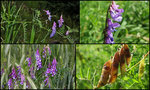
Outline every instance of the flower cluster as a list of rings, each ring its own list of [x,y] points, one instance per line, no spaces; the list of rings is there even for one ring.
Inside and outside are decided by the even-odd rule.
[[[122,18],[121,13],[125,12],[124,11],[123,9],[118,9],[119,5],[116,5],[115,1],[112,1],[112,5],[110,7],[110,14],[113,20],[118,22],[122,21]]]
[[[32,63],[31,61],[31,57],[25,59],[28,61],[28,67],[30,67]]]
[[[67,30],[66,33],[66,35],[69,35],[69,30]]]
[[[56,74],[57,70],[56,68],[57,62],[55,57],[52,62],[52,65],[50,65],[50,62],[47,69],[45,73],[45,76],[48,76],[49,73],[50,75],[51,73],[52,77]]]
[[[50,36],[50,38],[54,36],[56,32],[56,22],[54,21],[52,28],[52,32]]]
[[[106,34],[105,39],[105,43],[109,44],[113,44],[114,42],[112,31],[113,32],[117,30],[115,28],[120,27],[120,24],[118,23],[113,23],[111,19],[107,18],[107,24],[108,26],[106,28]],[[124,10],[122,9],[118,9],[119,5],[116,5],[115,1],[112,1],[112,4],[111,4],[109,9],[111,18],[115,21],[119,22],[122,21],[122,16],[121,15],[123,14],[120,14],[124,12]]]
[[[31,78],[35,79],[34,68],[34,66],[32,66],[29,70],[31,77]]]
[[[43,58],[46,58],[46,48],[48,51],[49,55],[51,55],[51,51],[49,47],[47,46],[43,48]]]
[[[62,17],[62,14],[60,17],[60,20],[58,20],[59,26],[60,27],[62,27],[64,21]]]
[[[52,33],[50,34],[50,38],[51,38],[55,35],[56,31],[56,22],[54,20],[52,28]],[[61,28],[64,22],[62,15],[61,14],[59,21],[58,19],[59,28]],[[52,17],[50,14],[49,10],[42,10],[45,11],[48,16],[48,20],[51,21],[51,17]]]
[[[18,81],[20,85],[23,85],[25,81],[26,83],[26,88],[31,88],[29,81],[25,79],[25,75],[21,72],[22,70],[21,66],[17,66],[17,71],[16,73],[15,67],[13,67],[11,73],[9,75],[10,78],[9,79],[7,83],[7,84],[9,88],[9,89],[13,89],[14,87],[16,85],[18,88]],[[56,70],[57,62],[55,56],[53,60],[51,65],[49,62],[48,67],[44,73],[46,77],[46,78],[44,81],[46,87],[48,85],[50,89],[50,84],[49,77],[56,75],[57,69]],[[28,61],[28,67],[30,68],[29,71],[30,75],[32,79],[35,79],[34,66],[30,65],[32,64],[31,60],[31,56],[30,58],[26,58],[26,61]],[[40,55],[39,50],[40,49],[37,49],[36,54],[35,53],[37,68],[39,69],[37,69],[38,71],[41,67],[42,69],[42,64]],[[43,48],[43,52],[44,56],[46,56],[46,52],[50,55],[51,55],[51,51],[49,47],[47,46]],[[1,73],[4,72],[4,69],[2,69]],[[16,84],[14,85],[13,83],[14,83]]]
[[[51,17],[52,17],[50,14],[49,10],[42,10],[45,11],[48,16],[48,20],[51,21]]]
[[[40,55],[39,54],[39,49],[37,49],[35,56],[36,57],[37,69],[38,71],[41,67],[42,69],[42,64]]]
[[[25,80],[25,76],[21,73],[21,67],[19,66],[17,66],[17,70],[18,69],[16,74],[15,67],[12,68],[12,71],[9,76],[10,76],[10,78],[7,83],[7,84],[9,88],[9,89],[13,89],[13,82],[14,80],[16,86],[17,84],[16,80],[17,81],[20,81],[20,83],[22,86]]]

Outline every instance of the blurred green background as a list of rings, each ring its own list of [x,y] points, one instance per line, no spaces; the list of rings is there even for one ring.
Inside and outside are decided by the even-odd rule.
[[[92,89],[97,85],[101,75],[102,68],[105,62],[109,60],[110,60],[111,56],[115,56],[114,55],[118,49],[119,48],[121,47],[121,44],[105,45],[100,44],[94,45],[95,44],[90,44],[88,45],[77,45],[76,56],[76,88],[79,89]],[[120,78],[122,77],[121,76],[117,77],[116,82],[112,84],[108,84],[102,87],[99,88],[102,89],[149,89],[149,56],[147,56],[145,60],[145,63],[144,74],[141,79],[142,80],[138,80],[138,78],[139,64],[126,73],[125,77]],[[129,67],[126,66],[127,68],[128,69],[137,63],[141,60],[143,55],[144,55],[149,51],[149,47],[148,44],[143,45],[129,44],[128,44],[130,51],[133,56]],[[119,65],[118,74],[120,73],[120,67]]]
[[[117,31],[113,33],[115,43],[148,43],[149,41],[149,2],[147,1],[116,1],[116,5],[120,5],[119,9],[124,9],[124,13],[122,13],[122,15],[123,19],[121,23],[120,22],[121,26],[122,27],[116,28]],[[80,1],[80,42],[83,43],[103,43],[104,41],[104,37],[103,33],[102,33],[105,28],[105,26],[107,10],[111,1]]]
[[[28,80],[27,77],[28,75],[30,78],[28,63],[26,60],[26,58],[31,56],[32,60],[32,66],[35,66],[36,68],[36,60],[35,55],[37,48],[39,48],[39,52],[42,60],[42,65],[43,67],[39,70],[37,71],[36,69],[35,75],[36,79],[32,79],[33,83],[36,87],[38,89],[45,89],[50,87],[46,86],[45,85],[44,81],[46,77],[44,73],[46,70],[49,63],[49,61],[52,65],[52,61],[55,56],[57,63],[56,69],[57,67],[57,72],[55,76],[49,78],[50,80],[51,89],[71,89],[75,88],[75,49],[75,45],[59,45],[61,44],[53,45],[46,45],[49,46],[51,50],[51,55],[47,54],[47,56],[46,58],[42,58],[43,52],[43,48],[45,45],[26,45],[22,44],[24,45],[1,45],[1,71],[3,67],[4,68],[4,72],[1,76],[1,89],[3,86],[3,89],[8,89],[8,87],[7,83],[9,78],[8,76],[11,72],[13,66],[17,67],[17,65],[20,65],[24,72],[21,72],[25,75],[25,79]],[[26,84],[25,86],[19,85],[14,88],[15,89],[26,89]],[[33,87],[29,88],[32,89]],[[33,85],[31,84],[30,84],[31,86]],[[17,73],[17,68],[16,71]],[[20,83],[19,81],[18,83]]]

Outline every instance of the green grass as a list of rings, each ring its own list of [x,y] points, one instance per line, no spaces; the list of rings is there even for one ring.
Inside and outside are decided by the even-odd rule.
[[[116,28],[117,31],[113,33],[115,43],[148,43],[149,41],[149,2],[143,1],[116,1],[116,4],[120,5],[119,9],[124,9],[124,13],[122,13],[123,19],[121,23],[120,22],[121,26],[122,27]],[[104,38],[103,31],[105,29],[105,25],[106,19],[107,10],[111,1],[80,1],[80,42],[83,43],[102,43],[104,42]]]
[[[33,2],[35,1],[22,1],[24,2],[16,1],[11,1],[7,2],[5,1],[1,1],[1,32],[2,34],[1,35],[2,43],[75,43],[79,42],[79,36],[78,38],[79,32],[79,23],[77,23],[78,17],[78,13],[77,13],[74,15],[73,16],[67,12],[63,10],[63,7],[57,7],[58,3],[54,5],[53,6],[54,9],[52,9],[51,2],[43,1]],[[50,35],[52,31],[52,27],[54,20],[57,24],[56,33],[54,36],[55,37],[50,38]],[[58,25],[58,21],[62,13],[64,21],[63,27],[59,28]],[[48,17],[44,11],[42,10],[50,10],[52,16],[52,20],[51,22],[47,19]],[[68,4],[68,7],[70,9],[69,7],[76,7],[74,6],[79,4],[78,3],[74,3],[74,4],[70,2],[70,4]],[[69,35],[65,35],[65,34],[68,29],[70,31]],[[55,12],[56,11],[55,9],[59,9],[61,11]],[[72,11],[78,11],[78,8],[74,8],[76,9]],[[61,5],[63,5],[66,3],[60,2]],[[47,25],[46,23],[47,21]]]
[[[110,60],[111,56],[115,56],[114,55],[117,50],[117,49],[121,47],[122,46],[118,44],[110,45],[104,45],[100,44],[94,45],[95,44],[91,44],[89,45],[77,45],[76,56],[76,77],[77,89],[92,89],[97,85],[100,78],[102,69],[105,62],[109,60]],[[145,60],[145,64],[144,73],[140,81],[138,77],[139,66],[138,62],[142,59],[142,56],[146,54],[149,50],[149,46],[148,44],[143,45],[129,44],[128,43],[130,51],[133,56],[129,67],[126,66],[128,70],[129,69],[132,67],[133,67],[132,69],[128,71],[124,77],[118,76],[115,83],[111,84],[108,84],[104,86],[99,88],[100,89],[149,89],[149,56],[147,56]],[[118,74],[119,75],[120,73],[120,67],[119,65]],[[137,64],[136,66],[133,65]]]
[[[49,88],[47,85],[46,87],[44,81],[46,77],[44,73],[46,70],[47,66],[49,62],[52,63],[53,58],[56,57],[57,63],[57,67],[56,65],[57,70],[57,74],[53,77],[48,78],[50,79],[51,89],[71,89],[75,88],[75,49],[75,45],[62,45],[58,44],[56,45],[46,45],[49,46],[50,47],[52,54],[50,55],[47,54],[47,55],[46,59],[42,58],[42,64],[43,67],[39,70],[34,69],[35,71],[35,75],[36,79],[32,79],[28,71],[29,71],[28,63],[26,60],[26,58],[31,56],[32,60],[32,66],[35,66],[36,68],[36,63],[35,54],[38,47],[39,49],[40,54],[41,58],[43,54],[43,48],[45,45],[1,45],[1,71],[3,67],[4,68],[4,72],[1,76],[1,89],[3,85],[4,86],[3,89],[8,89],[8,87],[7,83],[9,78],[8,76],[11,72],[13,65],[16,69],[16,73],[17,71],[17,66],[21,66],[22,70],[22,74],[26,75],[25,76],[25,79],[29,81],[30,84],[32,89],[35,88],[39,89],[41,88],[46,89],[44,88]],[[20,81],[16,81],[19,85],[14,87],[14,88],[19,89],[26,88],[25,82],[24,81],[24,85],[20,85]]]

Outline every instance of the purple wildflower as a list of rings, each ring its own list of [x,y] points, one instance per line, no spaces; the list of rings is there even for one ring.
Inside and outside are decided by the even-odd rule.
[[[26,80],[26,88],[31,88],[31,87],[28,80]]]
[[[52,78],[56,73],[57,69],[56,68],[57,62],[55,57],[52,62],[51,71],[50,73],[52,74]]]
[[[8,84],[9,89],[12,89],[12,78],[9,79],[7,84]]]
[[[51,17],[52,17],[50,14],[49,10],[42,10],[45,11],[48,16],[48,20],[51,21]]]
[[[52,77],[56,74],[57,69],[56,68],[57,62],[55,57],[52,62],[52,65],[50,65],[50,62],[47,69],[45,73],[45,76],[48,76],[49,73],[50,75],[51,73]]]
[[[4,68],[2,68],[1,72],[1,76],[4,72]]]
[[[44,46],[43,51],[43,58],[46,58],[46,48]]]
[[[36,53],[35,57],[36,56],[37,69],[38,71],[41,67],[42,69],[42,64],[40,55],[39,54],[39,49],[37,49]]]
[[[66,33],[67,36],[69,34],[69,30],[67,30]]]
[[[22,86],[25,80],[25,78],[23,74],[21,74],[21,81],[20,83]]]
[[[15,68],[13,66],[12,73],[8,76],[10,76],[14,79],[18,78],[17,77],[15,70]]]
[[[112,23],[111,19],[107,19],[108,25],[108,29],[112,31],[112,32],[117,30],[114,29],[121,26],[120,25],[119,23]]]
[[[49,54],[50,55],[51,55],[51,51],[49,47],[47,47]]]
[[[116,5],[115,1],[112,1],[112,5],[110,7],[110,14],[112,18],[114,21],[118,21],[118,22],[122,21],[122,18],[121,13],[125,12],[124,11],[123,9],[118,9],[119,5]]]
[[[56,32],[56,25],[55,20],[52,27],[52,32],[50,36],[50,38],[54,36]]]
[[[21,78],[21,67],[20,66],[16,67],[18,68],[17,73],[18,71],[18,77]]]
[[[62,14],[60,17],[60,20],[58,20],[59,26],[60,27],[62,27],[64,21],[62,17]]]
[[[32,67],[28,70],[30,71],[31,78],[35,79],[34,71],[34,67]]]
[[[43,81],[46,82],[45,85],[46,87],[49,82],[49,89],[50,87],[49,77],[48,77]]]
[[[32,63],[31,60],[31,56],[30,58],[26,58],[26,59],[28,62],[28,67],[30,67]]]

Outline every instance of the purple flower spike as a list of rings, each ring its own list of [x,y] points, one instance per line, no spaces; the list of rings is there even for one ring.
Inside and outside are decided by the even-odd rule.
[[[112,1],[112,5],[110,7],[110,14],[113,20],[116,21],[121,22],[122,20],[121,12],[122,13],[125,11],[122,9],[118,9],[119,5],[116,5],[115,1]]]
[[[7,84],[8,84],[9,89],[12,89],[12,78],[9,79]]]
[[[50,14],[49,10],[42,10],[45,11],[48,16],[48,20],[51,21],[51,17],[52,17]]]
[[[66,33],[66,35],[69,35],[69,30],[67,30]]]
[[[21,81],[20,83],[22,86],[25,80],[25,78],[23,74],[21,74]]]
[[[55,20],[52,27],[52,32],[50,36],[50,38],[54,36],[56,32],[56,25]]]
[[[31,60],[31,56],[30,58],[26,58],[26,59],[28,62],[28,67],[30,67],[32,63]]]
[[[16,67],[18,68],[17,73],[18,71],[18,77],[21,78],[21,67],[20,66]]]
[[[39,49],[37,49],[36,53],[35,57],[36,56],[37,69],[38,71],[41,67],[42,69],[42,64],[40,55],[39,54]]]
[[[50,73],[52,74],[52,78],[56,73],[57,69],[56,68],[57,62],[55,57],[52,62],[51,71]]]
[[[120,24],[118,23],[112,23],[111,19],[108,19],[107,23],[108,21],[108,26],[109,30],[113,31],[112,32],[116,31],[115,28],[120,27]]]
[[[43,58],[46,58],[46,48],[44,46],[43,51]]]
[[[34,67],[32,67],[29,69],[30,73],[32,79],[35,79],[34,71]]]
[[[12,73],[8,76],[10,76],[14,79],[18,78],[17,77],[15,70],[15,68],[13,66]]]
[[[60,20],[58,20],[59,26],[60,27],[62,27],[64,21],[62,17],[62,14],[60,17]]]
[[[2,68],[1,72],[1,76],[4,72],[4,68]]]
[[[49,54],[50,55],[51,55],[51,51],[49,47],[47,47]]]
[[[49,88],[50,88],[49,77],[48,77],[43,81],[46,82],[45,85],[46,87],[48,83],[49,84]]]

